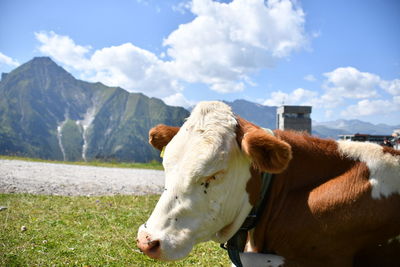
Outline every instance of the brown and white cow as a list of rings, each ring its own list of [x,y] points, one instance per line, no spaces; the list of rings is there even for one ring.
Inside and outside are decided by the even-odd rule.
[[[163,260],[174,260],[186,257],[196,243],[211,240],[224,244],[237,231],[260,196],[261,172],[269,172],[275,174],[267,199],[267,203],[257,226],[248,234],[247,251],[262,253],[272,252],[281,256],[285,266],[383,266],[400,266],[400,246],[395,237],[400,234],[400,152],[374,144],[320,139],[306,134],[276,130],[273,135],[235,115],[228,106],[220,102],[203,102],[198,104],[182,127],[176,128],[160,125],[150,130],[150,143],[160,150],[165,147],[163,162],[166,177],[165,190],[147,222],[140,227],[138,234],[138,247],[150,257]]]

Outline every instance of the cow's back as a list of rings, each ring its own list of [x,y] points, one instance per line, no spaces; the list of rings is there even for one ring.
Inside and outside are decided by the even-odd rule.
[[[347,143],[341,144],[333,140],[324,140],[294,133],[277,132],[280,137],[292,146],[293,158],[287,170],[276,177],[266,210],[259,226],[254,230],[255,246],[261,252],[274,252],[286,258],[291,262],[301,263],[297,266],[351,266],[355,255],[354,262],[358,267],[367,262],[379,261],[381,256],[386,256],[389,266],[393,266],[390,261],[394,260],[400,267],[400,253],[398,241],[386,245],[387,240],[400,234],[400,188],[396,188],[400,183],[400,152],[369,144],[357,143]],[[374,182],[381,183],[376,190]],[[374,250],[377,246],[381,250]]]

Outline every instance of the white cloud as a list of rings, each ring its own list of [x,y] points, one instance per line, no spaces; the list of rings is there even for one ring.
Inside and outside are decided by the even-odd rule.
[[[13,67],[17,67],[21,64],[19,62],[4,54],[0,52],[0,65],[2,64]]]
[[[319,97],[319,99],[318,103],[320,107],[325,108],[334,108],[339,106],[340,105],[344,105],[345,100],[344,99],[340,94],[335,94],[331,92],[324,94],[323,95]]]
[[[56,60],[69,67],[81,72],[81,78],[95,82],[99,81],[110,86],[119,86],[129,91],[136,92],[142,92],[149,96],[164,97],[183,91],[183,89],[178,80],[169,74],[168,65],[154,54],[148,51],[135,46],[131,43],[127,43],[117,46],[108,47],[94,51],[91,56],[88,55],[90,51],[90,47],[77,45],[72,39],[67,36],[58,35],[53,32],[43,32],[34,34],[41,44],[39,50],[43,53],[52,57]]]
[[[328,78],[325,82],[325,86],[328,94],[336,95],[341,97],[358,99],[363,98],[375,97],[378,96],[377,89],[381,81],[380,76],[366,72],[361,72],[355,68],[351,67],[342,67],[336,69],[332,72],[324,73],[324,76]]]
[[[115,46],[101,49],[96,51],[92,56],[90,60],[92,67],[96,74],[89,79],[93,81],[101,81],[107,84],[115,86],[120,86],[131,91],[140,91],[151,96],[164,97],[183,90],[183,88],[177,80],[169,74],[166,64],[154,54],[146,50],[137,47],[130,43],[126,43],[119,46]]]
[[[400,111],[400,79],[388,80],[384,80],[379,76],[375,74],[366,72],[362,72],[352,67],[338,68],[330,72],[324,74],[326,79],[321,86],[326,90],[320,94],[314,91],[299,88],[289,93],[278,91],[272,92],[269,99],[264,102],[265,105],[281,105],[282,103],[290,105],[311,105],[317,109],[322,109],[326,118],[333,117],[339,115],[353,118],[358,117],[389,114]],[[383,94],[385,91],[389,94],[389,98]]]
[[[393,103],[396,105],[398,105],[397,108],[400,109],[400,96],[394,96],[393,99]]]
[[[388,114],[396,111],[400,111],[399,103],[396,104],[397,99],[394,98],[393,101],[385,100],[372,100],[366,99],[359,101],[356,105],[352,105],[348,107],[343,112],[342,110],[341,115],[348,117],[357,117],[373,115],[379,115]]]
[[[314,75],[310,74],[309,74],[305,76],[304,79],[305,80],[311,82],[315,82],[317,80]]]
[[[226,93],[239,92],[244,90],[245,86],[243,82],[226,81],[222,80],[212,84],[210,88],[215,91],[222,93]]]
[[[196,102],[190,101],[184,97],[185,96],[181,93],[177,93],[164,98],[163,97],[163,101],[167,104],[173,106],[181,106],[187,108],[196,104],[194,103]]]
[[[269,99],[265,100],[263,103],[263,105],[272,106],[279,106],[285,104],[287,104],[287,102],[289,98],[289,94],[285,93],[281,91],[274,91],[276,92],[272,92]]]
[[[296,8],[290,0],[271,0],[266,2],[258,0],[234,0],[229,3],[222,3],[209,0],[192,0],[191,12],[196,15],[195,19],[187,24],[181,25],[164,40],[164,45],[168,47],[167,53],[171,59],[171,70],[183,80],[190,82],[200,82],[210,85],[211,89],[223,93],[242,90],[245,86],[248,75],[260,69],[274,66],[279,59],[289,56],[295,50],[303,48],[307,42],[304,32],[304,14],[301,8]]]
[[[70,37],[58,35],[53,32],[34,33],[40,43],[39,50],[66,66],[80,72],[81,78],[92,81],[99,81],[112,86],[119,86],[130,91],[142,92],[147,95],[162,98],[167,104],[188,107],[194,104],[183,95],[184,88],[181,82],[201,82],[209,85],[212,90],[224,93],[243,91],[247,85],[254,86],[248,75],[257,70],[275,62],[281,55],[274,54],[273,47],[279,50],[279,42],[274,46],[258,46],[256,34],[248,36],[235,35],[227,15],[235,11],[234,7],[239,8],[246,0],[235,0],[227,5],[209,1],[194,0],[192,9],[200,15],[189,24],[181,25],[179,29],[170,35],[165,43],[169,45],[168,57],[158,56],[151,52],[140,48],[130,43],[94,50],[89,46],[82,46],[75,43]],[[333,116],[337,114],[348,117],[355,117],[384,114],[400,110],[400,79],[384,80],[376,74],[360,71],[353,67],[346,67],[333,70],[324,74],[326,78],[322,86],[325,91],[321,94],[300,87],[289,93],[277,91],[271,93],[269,98],[262,104],[275,106],[280,104],[309,105],[324,110],[326,115]],[[0,52],[0,63],[18,67],[18,62]],[[210,31],[201,33],[201,29],[206,30],[216,23],[218,18],[222,24],[219,32]],[[314,75],[306,75],[305,79],[311,81],[315,80]],[[393,99],[384,98],[382,94],[385,90]],[[289,5],[284,1],[271,1],[270,3]],[[192,30],[192,41],[187,30]],[[242,14],[248,14],[245,7]],[[199,23],[197,19],[207,21]],[[238,53],[239,46],[243,54]],[[181,32],[182,27],[187,29]],[[199,45],[204,41],[204,46]],[[165,60],[169,57],[170,61]]]
[[[355,105],[350,106],[341,114],[359,114],[359,116],[363,116],[368,113],[375,114],[379,113],[378,105],[380,104],[384,107],[393,106],[393,103],[388,100],[376,99],[377,98],[383,98],[382,94],[384,91],[395,96],[400,94],[400,79],[388,80],[384,80],[378,75],[366,72],[362,72],[353,67],[341,67],[326,73],[323,75],[327,78],[322,85],[326,92],[321,97],[320,103],[325,107],[332,108],[344,104],[346,100],[357,99],[363,99]],[[365,110],[368,104],[371,107],[369,111]],[[369,98],[374,98],[375,100],[370,101]],[[384,109],[380,110],[383,115]]]
[[[380,86],[382,88],[388,92],[389,93],[393,95],[400,95],[400,79],[395,79],[391,81],[381,81]]]
[[[281,91],[272,92],[270,98],[263,102],[264,105],[273,106],[279,106],[283,104],[288,105],[316,105],[318,101],[318,93],[313,91],[308,90],[301,88],[299,88],[290,93],[285,93]]]
[[[315,31],[311,33],[312,38],[318,38],[322,35],[321,31]]]
[[[35,37],[41,44],[39,51],[54,58],[54,59],[74,68],[80,70],[84,70],[90,67],[88,61],[84,56],[91,50],[91,46],[82,46],[78,45],[68,36],[57,35],[55,32],[51,31],[49,32],[43,32],[35,33]]]
[[[180,82],[199,83],[205,83],[212,90],[222,93],[238,92],[244,90],[246,86],[253,86],[249,75],[261,69],[274,66],[277,61],[288,56],[294,51],[304,48],[307,42],[304,31],[304,14],[301,8],[297,7],[289,0],[271,0],[267,1],[253,0],[234,0],[229,3],[222,3],[209,0],[194,0],[190,2],[181,2],[176,8],[189,8],[196,17],[191,22],[181,25],[164,40],[163,44],[167,49],[166,55],[159,57],[151,52],[140,48],[130,43],[105,48],[93,51],[93,47],[76,44],[69,36],[59,35],[53,32],[41,32],[35,33],[36,38],[41,44],[38,49],[44,54],[49,55],[69,69],[73,68],[81,73],[81,78],[102,82],[108,85],[120,86],[130,91],[140,91],[151,96],[165,97],[181,93],[183,88]],[[138,0],[138,3],[147,4],[145,0]]]
[[[341,113],[342,116],[351,117],[357,117],[389,114],[396,111],[400,111],[400,79],[388,80],[384,80],[378,75],[366,72],[362,72],[352,67],[345,68],[338,68],[331,72],[323,74],[327,77],[327,79],[324,86],[327,91],[325,95],[322,96],[322,100],[330,100],[322,102],[329,102],[333,106],[337,106],[342,103],[343,103],[345,98],[350,99],[363,99],[354,104],[350,105],[344,109]],[[383,99],[381,94],[377,93],[385,91],[394,96],[392,99]],[[381,99],[375,99],[379,96]]]
[[[333,117],[334,113],[334,111],[329,109],[325,110],[325,114],[324,112],[326,118],[328,118],[328,119]]]
[[[172,10],[181,14],[185,14],[190,10],[191,6],[191,1],[182,1],[184,2],[180,2],[177,4],[172,6]]]

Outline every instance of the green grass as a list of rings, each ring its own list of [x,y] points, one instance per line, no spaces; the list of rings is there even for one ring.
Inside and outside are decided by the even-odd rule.
[[[0,194],[0,206],[7,206],[6,210],[0,211],[0,266],[159,266],[231,266],[225,251],[219,248],[218,243],[209,242],[197,245],[187,259],[176,262],[162,262],[151,259],[139,252],[135,244],[137,229],[148,217],[159,196],[119,196],[97,197],[70,197],[17,194]],[[25,231],[20,230],[22,226],[26,227]]]
[[[86,166],[106,167],[117,168],[137,168],[146,169],[163,170],[162,164],[156,161],[153,161],[149,163],[138,163],[118,162],[114,162],[94,161],[90,161],[86,162],[80,161],[75,162],[69,161],[57,161],[47,160],[35,158],[29,158],[13,156],[6,156],[0,155],[0,159],[9,160],[19,160],[33,162],[55,163],[56,164],[66,164]]]

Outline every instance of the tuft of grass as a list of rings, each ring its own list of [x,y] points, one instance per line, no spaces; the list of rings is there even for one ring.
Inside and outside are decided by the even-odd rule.
[[[18,160],[32,162],[54,163],[55,164],[67,164],[71,165],[90,166],[102,167],[117,168],[133,168],[146,169],[163,170],[163,167],[161,163],[156,161],[152,161],[148,163],[138,163],[120,162],[114,161],[108,162],[95,160],[86,162],[82,161],[63,161],[47,160],[35,158],[29,158],[14,156],[8,156],[0,155],[0,159],[9,160]]]
[[[151,259],[139,252],[136,246],[136,235],[138,228],[149,216],[159,197],[155,195],[143,196],[131,196],[73,197],[50,196],[23,194],[0,194],[0,205],[8,208],[0,212],[0,266],[114,266],[231,266],[226,251],[219,248],[218,244],[211,242],[204,243],[197,245],[188,257],[182,261],[172,262],[162,262]]]

